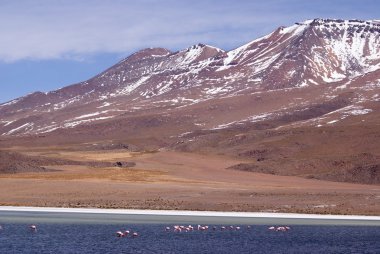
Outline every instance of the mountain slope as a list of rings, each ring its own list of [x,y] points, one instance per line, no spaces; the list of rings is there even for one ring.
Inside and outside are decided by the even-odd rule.
[[[104,125],[127,121],[130,126],[146,126],[144,116],[166,119],[168,123],[181,120],[180,128],[167,133],[167,135],[178,135],[185,132],[204,129],[218,129],[280,117],[317,105],[334,104],[328,101],[341,99],[345,101],[306,117],[296,118],[283,124],[309,125],[320,126],[353,115],[363,115],[374,111],[370,106],[378,101],[378,89],[380,85],[380,23],[376,21],[340,20],[314,19],[288,27],[280,27],[270,34],[228,52],[208,45],[199,44],[174,53],[162,48],[144,49],[128,57],[102,73],[87,81],[47,93],[37,92],[0,105],[0,135],[5,136],[39,134],[85,126]],[[187,115],[193,115],[186,119],[182,119]]]

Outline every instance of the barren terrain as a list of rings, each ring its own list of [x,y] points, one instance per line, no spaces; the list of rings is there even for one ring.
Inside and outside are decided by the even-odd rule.
[[[50,170],[39,172],[0,173],[0,205],[50,206],[69,207],[133,208],[240,211],[268,211],[314,213],[357,214],[379,215],[380,211],[380,187],[376,185],[341,183],[296,177],[247,172],[227,169],[232,166],[246,161],[224,156],[177,152],[131,152],[127,150],[83,151],[70,147],[42,147],[24,150],[19,147],[11,148],[11,153],[18,152],[29,158],[39,158],[40,162],[47,163],[55,159],[61,162],[66,160],[75,165],[66,165],[59,163],[42,166]],[[130,167],[113,166],[116,161],[135,162],[136,166]],[[103,167],[89,162],[101,162],[109,166]]]

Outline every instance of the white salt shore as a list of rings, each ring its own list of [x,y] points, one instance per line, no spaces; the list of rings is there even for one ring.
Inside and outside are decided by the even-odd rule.
[[[255,218],[267,218],[302,219],[324,219],[341,220],[339,219],[348,220],[380,220],[380,216],[347,215],[332,215],[310,214],[282,213],[272,213],[250,212],[229,212],[207,211],[197,211],[175,210],[150,210],[128,209],[109,209],[87,208],[71,208],[49,207],[34,207],[0,206],[0,211],[38,212],[61,213],[74,213],[97,214],[109,214],[132,215],[151,215],[174,216],[195,216],[230,217]]]
[[[69,220],[75,218],[79,218],[83,219],[90,218],[94,220],[100,219],[105,221],[118,220],[124,221],[128,220],[140,223],[159,223],[181,221],[209,221],[210,223],[233,222],[245,224],[250,223],[266,224],[270,222],[277,223],[302,224],[323,224],[356,225],[369,225],[380,226],[380,216],[344,215],[330,215],[308,214],[284,213],[237,212],[194,211],[174,210],[146,210],[124,209],[104,209],[80,208],[36,207],[0,206],[0,219],[5,216],[12,218],[25,217],[32,215],[36,217],[36,213],[41,217],[46,217],[52,220],[55,218],[66,218]]]

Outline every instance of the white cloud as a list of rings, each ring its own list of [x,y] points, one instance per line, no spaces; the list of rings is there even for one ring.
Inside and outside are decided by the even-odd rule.
[[[260,18],[251,16],[245,17],[239,13],[240,9],[230,10],[225,3],[218,1],[162,1],[143,0],[137,1],[123,1],[119,0],[109,1],[62,1],[40,0],[31,1],[21,0],[17,1],[0,1],[0,60],[7,61],[14,61],[22,59],[37,59],[74,58],[82,55],[103,52],[128,52],[148,46],[161,46],[177,49],[188,46],[192,43],[205,42],[218,42],[223,45],[232,46],[239,42],[252,39],[240,32],[233,32],[234,28],[240,28],[262,22]],[[252,36],[258,31],[245,32],[245,34]]]
[[[199,42],[213,44],[220,47],[232,48],[269,32],[277,26],[309,18],[306,13],[288,12],[281,7],[288,5],[286,1],[275,1],[271,0],[261,1],[238,0],[234,1],[224,0],[124,0],[64,0],[0,0],[0,61],[15,61],[23,59],[38,59],[81,58],[87,54],[106,53],[125,53],[149,46],[160,46],[172,49],[180,49]]]

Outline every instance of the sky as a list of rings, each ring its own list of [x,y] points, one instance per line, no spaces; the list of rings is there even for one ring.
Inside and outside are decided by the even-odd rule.
[[[91,78],[136,51],[148,47],[163,47],[173,51],[183,49],[198,43],[209,44],[226,50],[230,50],[271,32],[279,26],[288,26],[304,20],[318,18],[357,19],[380,19],[380,3],[376,0],[263,0],[125,0],[0,0],[0,103],[16,98],[35,91],[50,91]]]

